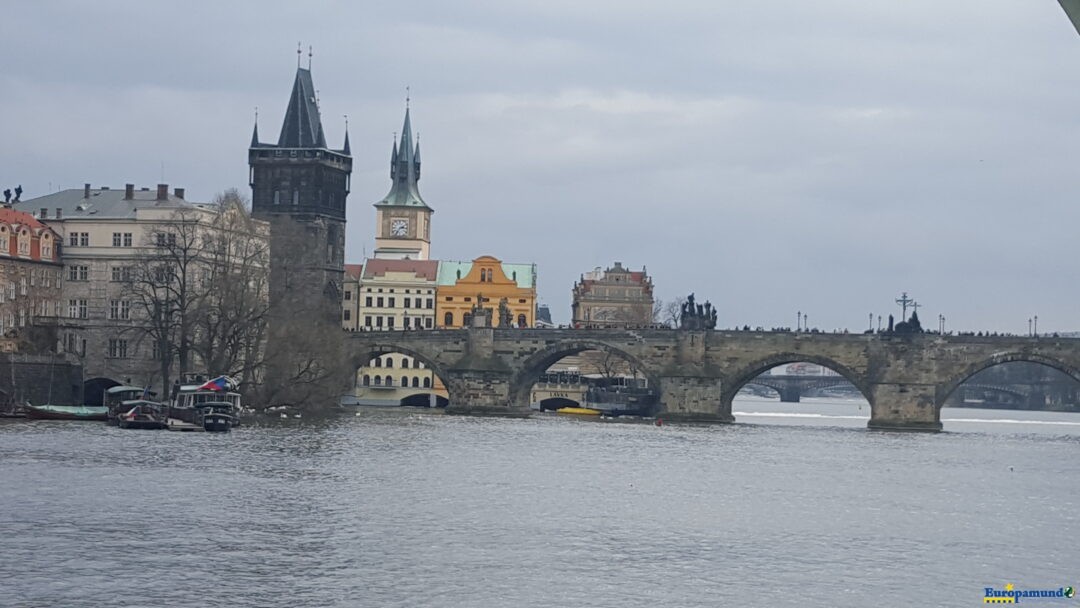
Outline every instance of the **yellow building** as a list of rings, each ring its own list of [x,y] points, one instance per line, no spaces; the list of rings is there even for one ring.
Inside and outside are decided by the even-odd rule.
[[[439,266],[436,305],[436,323],[439,328],[459,328],[467,326],[471,318],[472,309],[477,305],[478,298],[482,297],[481,307],[491,310],[493,326],[498,326],[500,300],[505,298],[511,313],[513,327],[533,327],[535,323],[536,295],[536,264],[520,264],[504,263],[492,256],[481,256],[469,262],[440,261]]]

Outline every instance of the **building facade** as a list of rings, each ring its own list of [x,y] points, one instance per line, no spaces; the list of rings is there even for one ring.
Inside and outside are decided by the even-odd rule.
[[[575,327],[589,327],[612,328],[641,326],[653,323],[654,306],[653,286],[645,268],[640,271],[632,271],[622,266],[621,262],[615,262],[613,266],[605,270],[598,268],[582,275],[579,281],[574,285],[572,295],[572,321]]]
[[[505,301],[510,311],[512,327],[531,327],[535,326],[536,302],[536,264],[524,264],[504,263],[493,256],[481,256],[470,262],[441,261],[439,265],[436,305],[436,325],[440,328],[461,328],[470,325],[474,307],[478,306],[490,311],[494,326],[498,326],[500,302]]]
[[[150,260],[159,246],[167,247],[186,237],[193,243],[203,243],[209,236],[219,237],[226,221],[218,205],[187,202],[182,187],[169,192],[169,185],[137,189],[130,183],[122,190],[105,187],[93,188],[88,184],[81,190],[65,190],[20,203],[21,207],[38,211],[38,219],[52,228],[63,248],[62,284],[59,300],[58,338],[62,350],[80,360],[88,386],[87,399],[101,396],[94,381],[133,383],[161,387],[161,343],[153,337],[146,299],[139,297],[134,287],[150,267]],[[212,254],[202,251],[205,263],[187,268],[191,284],[210,275]],[[246,236],[265,246],[267,231],[264,222],[256,222],[257,226]],[[194,357],[189,360],[189,371],[202,371],[203,362]],[[172,277],[176,269],[161,268],[163,276]],[[196,331],[192,326],[187,339]],[[255,262],[265,267],[264,259]],[[232,240],[235,249],[240,241]]]
[[[360,294],[363,264],[344,264],[344,278],[342,298],[342,328],[347,331],[355,331],[359,330],[360,310]]]
[[[385,331],[431,329],[435,328],[435,304],[438,268],[438,262],[431,260],[419,260],[369,259],[364,267],[360,288],[360,329],[366,331]]]
[[[57,326],[61,311],[63,268],[60,258],[60,238],[57,232],[40,221],[30,213],[0,207],[0,351],[11,353],[41,354],[55,352],[57,347]],[[39,213],[47,216],[48,210],[42,209]]]

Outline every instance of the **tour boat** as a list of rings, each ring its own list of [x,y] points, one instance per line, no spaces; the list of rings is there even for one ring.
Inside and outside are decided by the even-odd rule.
[[[103,421],[107,420],[108,408],[101,406],[74,406],[46,405],[36,406],[25,403],[24,407],[27,417],[33,419]]]
[[[139,387],[126,385],[118,385],[107,389],[103,392],[102,403],[107,409],[107,423],[113,426],[117,425],[120,414],[125,413],[132,408],[123,406],[126,401],[139,400],[147,396],[152,394],[143,387]]]
[[[589,408],[573,407],[564,407],[556,410],[556,413],[561,414],[565,414],[589,416],[597,416],[601,414],[601,410]]]
[[[235,382],[224,376],[209,381],[175,386],[168,410],[168,417],[190,424],[203,427],[205,431],[218,432],[225,432],[238,425],[236,418],[241,406],[240,393],[234,391]]]
[[[167,428],[166,408],[161,403],[139,399],[123,401],[123,407],[128,409],[117,416],[117,423],[120,428],[129,429],[163,429]]]

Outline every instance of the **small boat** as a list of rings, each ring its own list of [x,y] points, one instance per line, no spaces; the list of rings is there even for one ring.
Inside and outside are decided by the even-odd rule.
[[[165,405],[156,402],[139,399],[123,401],[123,406],[129,408],[126,412],[120,413],[117,417],[118,427],[126,429],[167,429],[167,419]]]
[[[588,416],[597,416],[601,414],[601,410],[589,408],[575,407],[564,407],[555,411],[559,414],[564,414]]]
[[[200,424],[206,432],[229,432],[234,425],[233,407],[231,403],[223,401],[217,402],[206,401],[196,405],[195,424]]]
[[[102,397],[103,405],[108,409],[107,423],[112,426],[116,426],[119,421],[119,417],[122,413],[126,413],[131,408],[124,405],[127,401],[139,400],[154,394],[143,387],[139,387],[126,385],[117,385],[105,390]]]
[[[36,406],[25,403],[24,407],[27,417],[31,419],[103,421],[107,420],[108,408],[101,406],[74,406],[46,405]]]

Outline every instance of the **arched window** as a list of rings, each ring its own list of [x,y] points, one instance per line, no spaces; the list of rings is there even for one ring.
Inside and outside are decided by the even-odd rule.
[[[381,386],[382,384],[382,377],[378,375],[377,374],[374,378],[374,386]]]
[[[393,377],[388,375],[386,378],[386,383],[384,384],[388,387],[390,387],[394,386]]]
[[[463,326],[468,327],[471,323],[472,318],[472,314],[470,313],[464,313],[462,323],[463,321]]]
[[[453,324],[453,313],[451,312],[446,312],[444,318],[444,324],[447,326],[452,326]]]
[[[386,359],[386,363],[385,367],[389,368],[393,368],[394,367],[394,363],[393,358],[388,356]]]
[[[403,387],[407,387],[409,386],[409,382],[408,377],[405,376],[401,376],[401,386]]]
[[[526,327],[527,325],[527,319],[525,314],[519,314],[518,319],[518,326],[522,328]]]
[[[370,386],[371,380],[371,379],[370,375],[364,375],[362,381],[362,385],[365,386]]]
[[[414,376],[412,380],[412,387],[416,388],[420,386],[420,380],[418,376]]]
[[[401,367],[404,368],[408,368],[409,366],[409,360],[407,357],[403,357],[401,363]]]
[[[416,369],[420,368],[420,361],[416,359],[413,359],[413,368]]]
[[[382,367],[382,363],[381,358],[375,358],[373,361],[373,366],[376,367]]]
[[[431,386],[431,380],[428,376],[423,379],[423,387],[426,388],[430,388]]]

